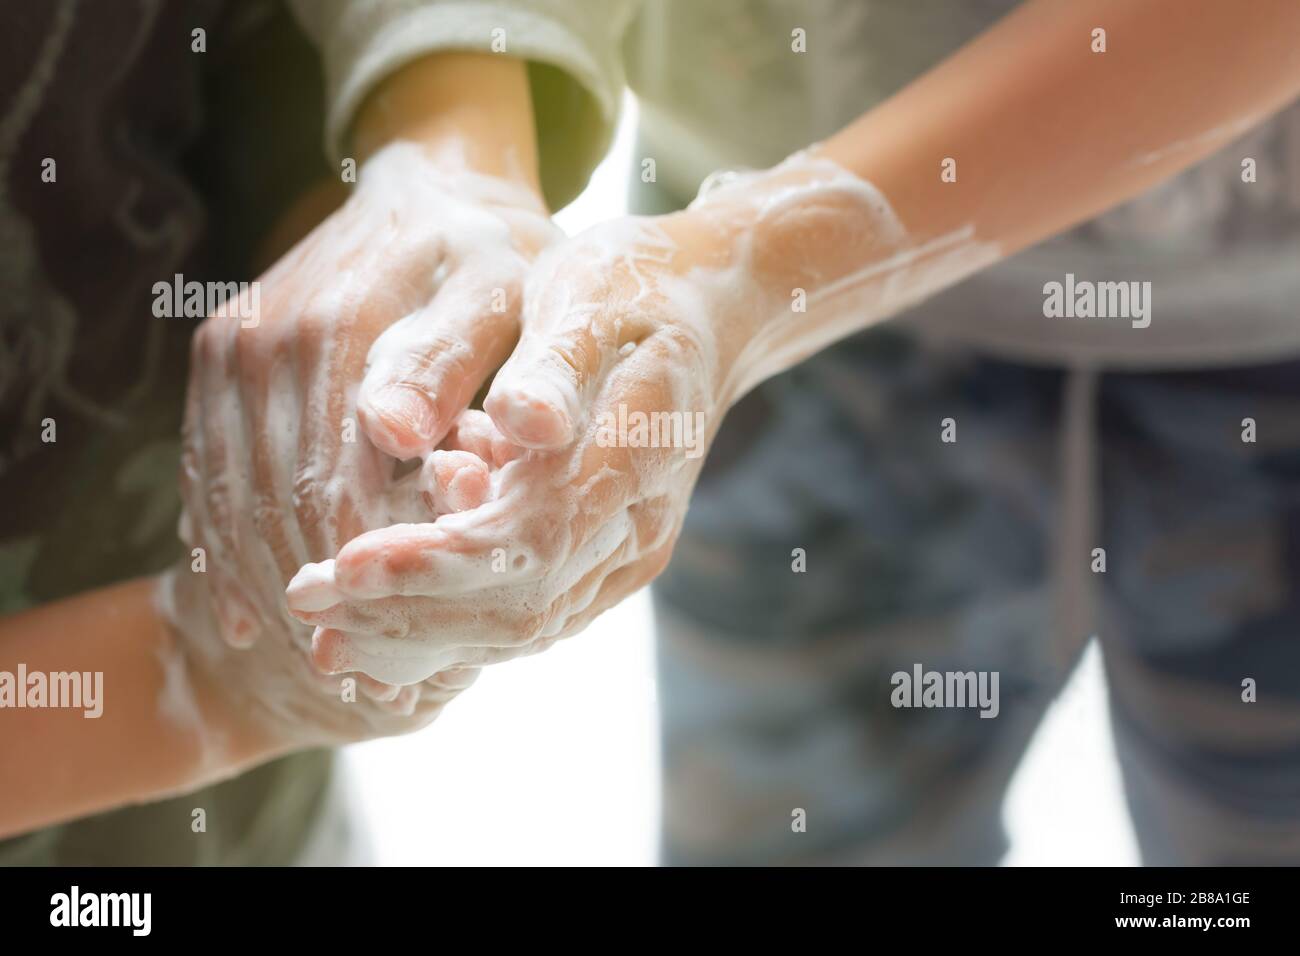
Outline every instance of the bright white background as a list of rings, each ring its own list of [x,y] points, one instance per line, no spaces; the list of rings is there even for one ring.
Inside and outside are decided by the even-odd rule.
[[[588,631],[538,656],[491,668],[430,727],[414,735],[357,745],[346,751],[346,768],[372,843],[374,861],[383,864],[649,865],[655,863],[659,783],[651,606],[644,591],[601,617]],[[1011,786],[1005,812],[1012,843],[1007,865],[1136,865],[1136,843],[1125,811],[1106,707],[1100,655],[1095,643],[1045,720]],[[636,107],[630,99],[612,154],[596,172],[588,189],[556,218],[569,234],[625,211]]]

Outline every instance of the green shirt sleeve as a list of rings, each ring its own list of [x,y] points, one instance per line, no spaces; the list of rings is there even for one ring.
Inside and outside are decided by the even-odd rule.
[[[295,15],[321,51],[326,81],[326,150],[336,162],[347,153],[345,138],[351,119],[368,92],[382,79],[409,62],[440,49],[494,52],[527,59],[536,120],[543,191],[552,209],[560,208],[582,190],[592,170],[607,150],[617,121],[625,83],[621,51],[622,39],[638,0],[289,0]]]

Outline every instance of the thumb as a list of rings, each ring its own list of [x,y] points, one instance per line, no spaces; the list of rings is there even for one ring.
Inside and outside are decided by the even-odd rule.
[[[601,375],[603,353],[608,350],[602,345],[587,316],[578,316],[577,323],[566,328],[548,328],[545,322],[526,322],[520,341],[510,358],[497,374],[483,406],[501,433],[520,447],[536,449],[557,449],[569,445],[581,431],[589,398]]]
[[[462,269],[447,280],[427,307],[402,319],[383,332],[370,349],[367,371],[358,394],[358,418],[368,438],[382,452],[400,460],[422,457],[432,451],[490,374],[506,357],[518,331],[519,280],[505,281]]]

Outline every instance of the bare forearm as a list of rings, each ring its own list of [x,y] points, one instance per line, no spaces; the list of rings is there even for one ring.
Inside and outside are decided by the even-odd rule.
[[[462,164],[472,171],[523,183],[538,192],[537,148],[531,99],[524,61],[502,55],[479,53],[437,53],[413,62],[386,79],[362,104],[353,127],[352,140],[359,164],[382,147],[397,140],[425,145],[432,154],[453,164]]]
[[[972,224],[977,235],[1009,254],[1137,194],[1214,151],[1300,94],[1300,4],[1287,0],[1232,3],[1221,0],[1030,0],[947,60],[823,144],[820,152],[880,187],[912,235],[935,236]],[[955,182],[941,180],[941,162],[955,160]],[[1105,52],[1094,52],[1094,29],[1105,29]]]
[[[0,620],[0,674],[14,675],[14,692],[28,705],[37,702],[35,684],[45,683],[44,706],[17,706],[17,696],[0,709],[0,779],[6,781],[0,799],[0,837],[123,805],[151,800],[190,790],[277,755],[282,748],[259,727],[246,723],[226,704],[223,695],[186,664],[171,632],[154,610],[154,579],[141,579],[50,604]],[[75,673],[85,689],[99,688],[98,700],[82,699],[80,707],[54,706],[51,675]],[[28,686],[15,686],[20,669],[28,676]]]
[[[836,340],[880,321],[1023,248],[1128,199],[1214,151],[1300,94],[1300,5],[1288,0],[1236,5],[1215,0],[1101,0],[1089,3],[1031,0],[957,53],[827,141],[733,188],[712,193],[668,225],[715,259],[732,265],[743,259],[762,296],[752,316],[721,338],[739,344],[728,369],[728,400]],[[1093,29],[1105,29],[1106,52],[1093,52]]]

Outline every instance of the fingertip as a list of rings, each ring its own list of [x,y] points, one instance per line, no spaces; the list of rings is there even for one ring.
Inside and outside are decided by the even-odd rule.
[[[442,691],[455,693],[466,689],[476,681],[480,673],[480,667],[462,666],[445,669],[431,676],[425,682]]]
[[[379,704],[392,713],[401,716],[410,716],[415,713],[416,706],[421,696],[419,687],[414,685],[401,687],[397,695],[389,701],[383,702]]]
[[[402,460],[418,457],[435,446],[440,435],[436,401],[436,397],[410,385],[385,385],[372,389],[363,387],[357,403],[358,419],[369,440],[383,453]]]
[[[397,699],[401,691],[400,686],[375,679],[365,674],[357,674],[358,685],[364,694],[371,699],[378,702],[389,702]]]
[[[462,450],[437,450],[428,456],[422,469],[421,480],[422,485],[432,497],[437,513],[453,513],[469,510],[483,504],[489,497],[491,486],[491,476],[487,464],[478,455]]]
[[[337,675],[353,669],[351,659],[352,655],[350,642],[343,632],[331,628],[317,627],[312,636],[311,642],[312,646],[311,657],[313,665],[322,675]]]
[[[345,597],[335,583],[334,576],[335,561],[331,559],[323,562],[304,565],[291,580],[286,588],[286,603],[290,611],[295,614],[323,611],[341,602]]]
[[[572,405],[560,388],[543,379],[520,384],[494,385],[484,404],[484,408],[500,431],[515,444],[531,449],[549,449],[563,447],[574,441],[575,424],[567,409]]]
[[[486,412],[476,409],[466,409],[457,419],[443,444],[444,449],[470,451],[493,467],[499,468],[524,454],[528,450],[512,442],[503,434]]]
[[[463,450],[473,453],[486,461],[491,457],[493,437],[500,434],[490,417],[484,411],[476,409],[466,409],[456,419],[441,446],[441,450]]]

